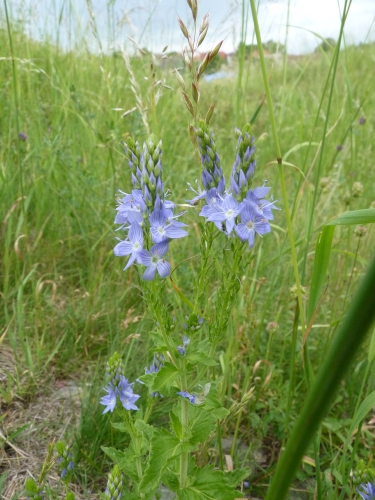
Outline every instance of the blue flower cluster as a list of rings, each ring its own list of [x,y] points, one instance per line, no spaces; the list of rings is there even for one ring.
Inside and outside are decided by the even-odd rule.
[[[146,280],[153,280],[157,271],[162,279],[170,274],[170,265],[165,258],[170,240],[184,237],[188,234],[183,228],[187,225],[177,220],[183,213],[174,215],[175,203],[165,199],[161,159],[162,155],[161,140],[157,145],[151,136],[143,146],[142,152],[137,141],[129,140],[125,146],[125,150],[132,173],[132,182],[134,188],[130,194],[122,193],[124,196],[118,200],[117,212],[115,223],[120,225],[119,229],[127,231],[127,238],[119,242],[114,249],[114,255],[119,256],[130,256],[127,264],[124,269],[128,268],[135,262],[147,267],[142,277]]]
[[[195,404],[196,402],[196,395],[191,393],[189,393],[186,391],[180,391],[175,394],[177,394],[190,401],[190,403]]]
[[[251,134],[251,124],[246,124],[242,131],[235,129],[238,136],[236,151],[236,159],[232,169],[230,181],[230,189],[225,190],[225,182],[218,153],[215,145],[213,133],[209,131],[205,122],[201,121],[196,131],[197,138],[202,164],[202,183],[205,189],[199,192],[195,191],[197,196],[190,200],[190,204],[194,205],[200,200],[204,198],[206,202],[200,213],[208,222],[213,222],[219,230],[228,235],[235,234],[243,241],[247,241],[250,248],[254,246],[255,236],[269,233],[271,229],[269,221],[273,219],[272,209],[277,209],[274,201],[265,199],[271,189],[265,185],[251,189],[252,181],[256,167],[254,138]]]
[[[106,406],[103,412],[103,414],[109,411],[113,412],[117,403],[117,398],[119,398],[122,405],[126,410],[138,410],[138,407],[134,404],[141,396],[133,393],[133,387],[134,383],[129,384],[124,375],[122,362],[117,353],[116,353],[109,361],[107,367],[107,372],[110,380],[105,390],[108,394],[100,399],[100,404]]]
[[[60,476],[62,480],[68,479],[68,475],[74,468],[74,464],[71,451],[70,450],[70,446],[64,442],[60,441],[56,445],[55,449],[57,456],[57,462],[60,467]]]

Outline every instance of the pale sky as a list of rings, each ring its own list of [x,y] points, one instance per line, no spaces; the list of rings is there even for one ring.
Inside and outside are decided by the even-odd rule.
[[[69,47],[69,40],[78,40],[79,45],[86,45],[96,51],[98,44],[92,34],[87,3],[91,4],[103,48],[107,51],[115,42],[123,46],[128,43],[127,36],[134,38],[140,45],[159,53],[166,44],[170,50],[180,51],[185,42],[177,23],[178,14],[191,29],[191,18],[186,0],[11,0],[12,18],[26,21],[29,33],[36,38],[41,38],[48,34],[53,42],[59,37],[60,42],[65,48]],[[317,32],[321,36],[337,39],[340,26],[340,10],[344,4],[344,0],[290,0],[288,52],[294,54],[310,52],[322,41],[310,32]],[[200,21],[205,13],[209,11],[211,20],[210,29],[202,48],[206,50],[224,38],[223,51],[230,52],[236,49],[241,38],[242,0],[200,0],[198,16]],[[375,41],[375,0],[353,0],[345,28],[345,39],[348,44],[356,44],[366,41]],[[263,41],[274,40],[284,43],[287,22],[288,0],[261,0],[259,8],[259,20]],[[252,43],[253,29],[251,16],[247,15],[246,34],[247,43]],[[244,2],[246,11],[249,15],[249,1]]]

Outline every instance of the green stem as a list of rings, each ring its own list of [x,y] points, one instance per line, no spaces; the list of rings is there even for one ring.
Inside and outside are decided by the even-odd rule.
[[[208,267],[208,261],[213,241],[213,224],[209,223],[210,224],[204,224],[204,228],[202,236],[201,249],[201,263],[199,273],[197,290],[195,298],[194,307],[194,313],[197,314],[199,309],[199,305],[200,299],[202,295],[206,280],[206,276]]]
[[[220,468],[223,472],[224,468],[224,459],[222,443],[222,439],[221,424],[219,420],[217,422],[217,434],[218,438],[219,456],[219,460]]]
[[[181,489],[185,488],[187,483],[188,463],[188,452],[183,452],[180,456],[180,487]],[[189,402],[186,398],[181,398],[181,413],[182,435],[182,439],[184,439],[186,429],[188,425],[188,410],[189,410],[188,406]],[[183,364],[183,373],[180,378],[181,384],[181,389],[185,391],[187,385],[185,372],[185,361]]]
[[[25,216],[23,176],[20,145],[19,132],[20,134],[19,117],[19,92],[17,72],[16,68],[14,51],[13,44],[12,34],[10,25],[10,21],[8,13],[7,0],[4,0],[4,5],[8,35],[11,54],[12,64],[13,85],[13,89],[15,105],[15,114],[17,137],[17,146],[18,160],[20,183],[20,188],[22,199],[21,203],[23,215]],[[25,224],[25,229],[27,232],[27,224]]]
[[[298,265],[291,219],[288,202],[286,186],[282,163],[282,157],[278,137],[272,99],[267,73],[261,37],[255,4],[254,0],[250,0],[251,7],[259,54],[263,78],[268,105],[273,138],[275,146],[279,171],[279,175],[281,184],[283,201],[287,225],[289,241],[291,249],[292,260],[297,290],[297,294],[300,312],[302,335],[305,333],[305,315]]]

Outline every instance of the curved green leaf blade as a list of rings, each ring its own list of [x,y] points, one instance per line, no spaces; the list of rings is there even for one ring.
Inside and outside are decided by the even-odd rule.
[[[358,210],[346,212],[340,215],[326,224],[326,226],[347,225],[362,224],[375,223],[375,209],[361,209],[363,210]]]
[[[359,347],[365,338],[367,332],[375,317],[374,299],[375,293],[375,256],[352,301],[345,318],[335,336],[319,371],[308,393],[300,415],[295,425],[285,450],[278,463],[273,480],[267,493],[266,500],[285,500],[289,486],[294,478],[302,457],[330,406],[342,379],[352,362]]]

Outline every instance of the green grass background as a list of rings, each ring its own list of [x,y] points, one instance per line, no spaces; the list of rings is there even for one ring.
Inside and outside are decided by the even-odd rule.
[[[26,36],[22,28],[11,22],[11,39],[5,23],[0,31],[0,282],[0,337],[14,352],[17,373],[1,386],[5,406],[17,397],[32,399],[51,378],[86,380],[95,374],[99,392],[107,357],[118,349],[126,360],[128,377],[134,379],[147,364],[148,332],[152,328],[132,271],[122,272],[125,262],[113,256],[116,234],[113,225],[116,189],[131,190],[129,169],[120,143],[130,135],[143,142],[147,137],[138,111],[123,117],[113,108],[132,109],[136,102],[121,54],[100,55],[82,51],[65,52],[47,41],[37,43]],[[355,47],[342,47],[333,91],[330,115],[326,116],[328,97],[324,91],[334,51],[287,57],[281,64],[267,58],[282,154],[293,166],[284,166],[302,283],[308,296],[315,246],[321,225],[346,210],[369,208],[375,200],[374,148],[375,102],[373,71],[374,43]],[[303,372],[301,332],[295,329],[296,343],[292,403],[287,402],[293,332],[297,311],[295,296],[290,292],[294,279],[283,207],[279,200],[272,233],[256,244],[256,256],[241,279],[242,290],[219,354],[223,401],[230,405],[254,385],[256,397],[227,430],[229,437],[235,430],[243,443],[266,451],[268,467],[272,468],[276,455],[302,405],[306,391]],[[317,371],[374,249],[374,228],[368,224],[366,235],[359,239],[353,226],[336,228],[326,288],[308,339],[313,370]],[[264,91],[258,58],[234,60],[233,77],[201,85],[203,111],[214,101],[218,101],[211,122],[227,179],[233,163],[236,141],[233,130],[250,119],[262,99]],[[188,135],[189,116],[170,66],[156,62],[156,74],[174,89],[165,88],[156,108],[157,121],[151,120],[153,133],[163,141],[163,172],[165,184],[171,191],[173,199],[185,203],[187,183],[200,177],[200,165]],[[333,471],[341,459],[344,437],[359,400],[372,389],[374,370],[364,347],[341,388],[322,432],[321,467]],[[267,179],[275,198],[282,198],[267,110],[264,105],[253,126],[257,142],[257,170],[253,185],[260,185]],[[87,456],[96,457],[100,445],[115,439],[108,428],[101,437],[90,435],[90,418],[102,423],[100,409],[84,406],[81,428],[76,433]],[[198,208],[188,210],[183,220],[189,224],[189,237],[170,246],[174,266],[199,251],[197,231]],[[179,265],[173,278],[187,296],[194,289],[196,257]],[[130,60],[146,106],[150,55]],[[364,431],[357,453],[371,462],[373,435],[371,428]],[[326,139],[321,170],[317,179],[316,155],[327,119],[329,134]],[[314,487],[314,468],[305,464],[299,475],[306,489]],[[257,469],[254,486],[268,483],[268,471]],[[307,244],[308,214],[313,213],[313,236]],[[363,184],[363,193],[355,197],[354,182]],[[178,303],[178,299],[170,286],[168,301]],[[233,453],[236,464],[242,460],[239,454]],[[363,126],[358,123],[360,116],[367,118]],[[28,135],[25,141],[19,138],[20,131]],[[286,425],[286,413],[290,412],[290,423]],[[156,416],[163,419],[162,406]]]

